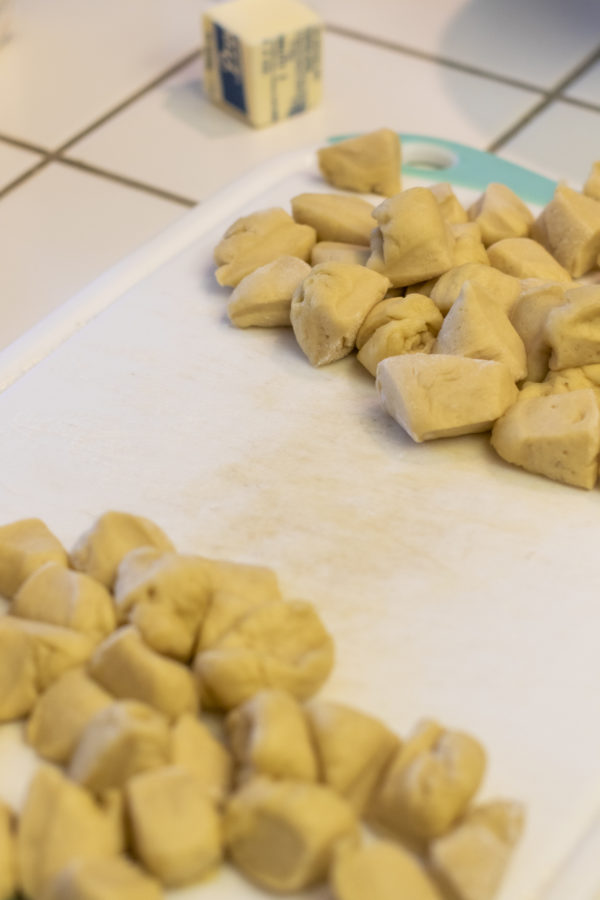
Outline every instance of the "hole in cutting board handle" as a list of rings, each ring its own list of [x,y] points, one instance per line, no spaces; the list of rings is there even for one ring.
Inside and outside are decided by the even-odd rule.
[[[422,169],[427,171],[436,170],[443,170],[451,168],[457,165],[458,161],[458,157],[449,149],[431,144],[415,142],[407,145],[403,149],[403,164],[409,165],[412,169]]]

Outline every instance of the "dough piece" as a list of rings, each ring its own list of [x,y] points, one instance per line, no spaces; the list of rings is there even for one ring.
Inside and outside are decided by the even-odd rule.
[[[441,895],[421,863],[411,854],[399,845],[381,841],[359,847],[356,851],[342,854],[334,862],[330,876],[330,884],[335,900],[441,900]]]
[[[165,718],[144,704],[136,701],[116,701],[97,712],[88,722],[73,753],[68,769],[69,777],[100,796],[111,789],[121,789],[130,778],[138,773],[163,766],[168,762],[170,751],[170,736],[168,723]]]
[[[571,278],[569,274],[539,242],[529,238],[505,238],[488,247],[488,256],[490,264],[504,273],[520,279],[535,278],[549,281],[570,282]]]
[[[489,266],[489,260],[487,252],[482,240],[480,227],[474,222],[469,222],[464,224],[454,224],[450,225],[450,230],[454,238],[453,256],[452,263],[454,267],[470,263],[478,263],[482,265]]]
[[[275,689],[266,689],[258,692],[247,701],[232,711],[227,718],[226,727],[231,749],[238,766],[238,780],[242,782],[255,775],[311,781],[317,781],[317,763],[306,716],[302,707],[288,692]]]
[[[583,187],[583,194],[597,201],[600,201],[600,160],[593,163],[590,173]]]
[[[349,263],[366,266],[370,253],[370,248],[362,245],[344,242],[328,241],[319,241],[313,248],[311,254],[311,265],[315,266],[322,263],[335,262]]]
[[[594,364],[580,367],[571,367],[556,371],[549,371],[541,387],[546,389],[537,395],[539,396],[552,393],[562,393],[591,388],[594,392],[600,406],[600,364]],[[525,384],[521,390],[520,396],[524,396],[524,388],[532,386]]]
[[[40,898],[45,887],[66,866],[74,860],[101,860],[117,856],[122,850],[122,833],[112,817],[101,808],[87,791],[71,781],[53,766],[43,765],[37,771],[31,783],[19,821],[17,835],[17,855],[20,886],[24,894],[32,900]]]
[[[317,234],[317,241],[332,241],[369,246],[371,233],[376,223],[371,214],[375,205],[361,197],[338,194],[316,193],[303,193],[292,198],[291,203],[293,217],[296,222],[312,226]]]
[[[99,517],[91,528],[80,537],[71,552],[70,559],[73,568],[86,573],[110,589],[113,585],[119,563],[128,552],[136,547],[151,546],[163,551],[173,551],[174,547],[169,539],[159,527],[146,518],[123,512],[108,511]]]
[[[485,292],[489,297],[507,313],[511,310],[519,297],[521,290],[521,283],[518,278],[505,274],[489,265],[478,263],[466,263],[459,266],[455,266],[438,279],[430,294],[431,298],[443,315],[447,314],[459,296],[466,282],[470,282],[475,288]]]
[[[65,866],[44,890],[40,900],[162,900],[163,894],[159,883],[125,857],[115,857],[105,859],[77,859]]]
[[[433,352],[441,354],[451,354],[472,358],[492,360],[504,363],[511,373],[514,381],[520,381],[527,376],[527,359],[524,343],[512,325],[505,311],[491,299],[486,290],[476,286],[471,282],[465,282],[459,296],[446,316],[437,337]]]
[[[267,890],[284,893],[299,891],[324,881],[336,853],[358,845],[359,839],[358,823],[351,807],[330,788],[308,782],[272,780],[264,777],[255,777],[231,797],[227,806],[224,823],[226,848],[234,864],[250,881]]]
[[[357,333],[368,313],[384,296],[390,284],[387,278],[365,267],[346,263],[325,263],[315,267],[294,294],[291,307],[291,321],[295,336],[302,350],[315,367],[330,363],[347,355],[353,350]]]
[[[220,817],[211,801],[206,795],[202,781],[193,773],[177,766],[170,766],[139,775],[129,781],[125,789],[127,812],[131,830],[133,853],[146,869],[166,886],[177,887],[195,882],[213,873],[222,860],[222,833]]]
[[[542,211],[533,228],[532,236],[542,244],[573,278],[580,277],[595,267],[600,253],[600,203],[590,197],[573,190],[563,183],[556,188],[553,198]]]
[[[35,704],[38,694],[38,681],[36,660],[30,636],[18,627],[11,627],[9,617],[3,616],[0,620],[0,723],[19,719],[27,715]]]
[[[253,604],[257,603],[273,602],[282,599],[277,577],[273,570],[264,566],[200,557],[204,563],[210,583],[212,592],[224,592],[234,595]]]
[[[600,452],[600,413],[594,390],[588,389],[546,396],[520,398],[494,425],[491,438],[491,445],[504,460],[527,470],[560,482],[591,490],[595,486],[598,475],[598,456]]]
[[[450,184],[445,182],[432,185],[429,189],[433,194],[438,204],[444,220],[450,225],[463,224],[467,223],[469,220],[467,212],[459,201]]]
[[[312,605],[301,600],[287,603],[271,603],[251,610],[225,633],[210,650],[200,652],[195,658],[194,669],[200,685],[203,700],[207,706],[230,709],[246,701],[261,688],[278,688],[287,690],[299,700],[307,699],[320,688],[333,668],[334,654],[333,642]]]
[[[490,183],[477,201],[469,208],[468,213],[470,219],[479,225],[484,245],[488,246],[504,239],[515,238],[526,238],[530,233],[534,220],[534,216],[524,202],[507,186],[501,183]]]
[[[414,187],[403,191],[390,199],[383,201],[372,213],[379,227],[373,232],[371,239],[371,255],[367,263],[370,268],[388,277],[393,286],[406,286],[439,276],[453,265],[454,238],[440,211],[438,203],[428,188]]]
[[[253,327],[274,327],[290,325],[290,309],[292,296],[294,292],[311,270],[311,266],[302,259],[292,256],[282,256],[256,269],[242,279],[234,289],[227,307],[228,317],[233,324],[240,328]]]
[[[401,322],[418,320],[422,322],[432,334],[437,335],[441,326],[443,318],[436,306],[425,294],[417,293],[409,293],[404,297],[393,297],[385,298],[373,307],[364,321],[356,337],[356,346],[359,350],[367,343],[377,330],[391,322]]]
[[[16,893],[17,883],[17,872],[16,843],[11,810],[0,801],[0,899],[8,900]]]
[[[422,721],[399,751],[388,768],[374,800],[373,813],[376,820],[397,833],[421,840],[428,840],[445,833],[463,814],[479,787],[483,776],[486,762],[485,752],[479,742],[469,735],[458,731],[446,730],[433,721]]]
[[[399,298],[393,312],[397,313],[394,319],[378,327],[358,352],[358,361],[375,377],[378,364],[382,359],[406,353],[427,353],[431,351],[443,320],[441,314],[433,302],[425,295],[411,294],[404,298]],[[395,301],[381,301],[390,305],[387,310],[391,311],[391,304]],[[370,312],[374,313],[382,304],[380,303]],[[414,314],[410,315],[410,310],[414,310]]]
[[[348,801],[359,817],[364,812],[384,769],[399,746],[399,739],[379,720],[361,711],[342,704],[319,700],[312,700],[305,706],[317,755],[322,780]]]
[[[500,417],[517,398],[518,392],[511,374],[505,363],[437,354],[410,354],[385,359],[378,366],[376,384],[383,407],[416,442],[489,430],[496,419]]]
[[[521,834],[523,825],[523,807],[519,804],[507,801],[495,801],[472,809],[452,831],[432,842],[429,855],[433,870],[444,886],[459,900],[492,900],[500,886],[513,849]]]
[[[221,805],[227,796],[232,784],[233,761],[230,753],[203,722],[191,714],[184,714],[173,724],[171,732],[171,759],[172,763],[193,773],[198,781],[203,785],[206,794],[216,805]]]
[[[565,302],[565,283],[545,282],[534,279],[525,279],[522,283],[522,288],[519,298],[510,311],[510,321],[524,343],[527,360],[527,379],[534,382],[543,381],[548,371],[551,348],[545,333],[545,324],[549,313]]]
[[[88,636],[93,643],[98,643],[116,628],[116,618],[111,594],[103,585],[86,574],[69,570],[62,564],[53,561],[46,563],[29,576],[16,593],[11,608],[12,615],[72,629]]]
[[[48,561],[53,561],[64,566],[68,563],[67,554],[62,545],[41,520],[36,518],[30,518],[16,521],[0,527],[0,594],[11,600],[21,585],[35,570]]]
[[[214,251],[214,258],[217,265],[216,280],[221,285],[235,287],[245,277],[260,267],[282,256],[294,256],[308,262],[311,250],[316,241],[316,231],[309,226],[297,224],[289,214],[280,208],[272,208],[253,213],[238,219],[228,228]]]
[[[153,650],[144,643],[138,631],[132,626],[124,626],[115,632],[96,649],[89,663],[90,675],[116,697],[123,699],[138,699],[173,719],[185,712],[196,712],[198,708],[198,697],[193,676],[185,665],[165,657]]]
[[[60,764],[68,762],[86,726],[96,713],[113,703],[113,698],[88,676],[83,669],[77,668],[64,673],[37,699],[26,727],[26,739],[39,755],[48,760]]]
[[[124,557],[119,566],[114,588],[115,601],[120,621],[128,620],[136,626],[146,644],[157,652],[184,661],[189,660],[193,652],[201,624],[209,604],[212,589],[210,574],[204,560],[200,557],[169,552],[165,553],[150,547],[134,549]]]
[[[208,611],[201,628],[197,648],[198,652],[215,647],[227,632],[250,612],[266,605],[270,602],[281,602],[277,599],[265,602],[261,596],[243,595],[226,591],[217,591],[213,595]]]
[[[550,369],[555,370],[578,366],[600,363],[600,285],[578,287],[565,291],[564,302],[548,313],[544,330],[544,336],[551,349],[549,364]]]
[[[361,193],[373,193],[385,196],[392,196],[401,190],[401,142],[397,133],[384,127],[370,133],[337,142],[318,151],[318,163],[325,180],[336,187]]]

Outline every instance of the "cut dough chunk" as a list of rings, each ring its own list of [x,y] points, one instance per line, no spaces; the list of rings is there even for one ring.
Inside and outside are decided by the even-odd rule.
[[[16,842],[13,824],[13,818],[11,810],[0,801],[0,897],[4,900],[8,900],[16,893],[17,883],[17,871]]]
[[[390,317],[388,321],[376,328],[358,352],[358,361],[375,377],[377,366],[382,359],[406,353],[427,353],[431,351],[443,320],[441,314],[433,302],[426,295],[410,294],[405,298],[383,301],[371,311],[372,318],[370,324],[366,319],[363,325],[363,333],[367,333],[377,320]]]
[[[222,831],[220,817],[214,805],[206,795],[202,781],[193,773],[177,766],[169,766],[139,775],[130,780],[125,789],[126,805],[132,838],[133,852],[147,870],[165,885],[171,887],[183,886],[207,877],[218,867],[222,859]]]
[[[322,263],[337,262],[349,263],[366,266],[370,253],[369,247],[357,244],[343,242],[327,241],[322,241],[315,244],[311,253],[311,265],[315,266]]]
[[[295,290],[310,271],[310,265],[302,259],[292,256],[281,256],[271,262],[259,267],[242,279],[235,288],[228,303],[227,310],[230,321],[238,327],[243,328],[255,326],[260,327],[289,326],[291,300]]]
[[[522,282],[522,288],[518,299],[510,311],[510,319],[512,324],[524,343],[527,360],[527,378],[531,381],[543,381],[548,371],[551,348],[544,329],[548,315],[551,311],[564,303],[566,285],[562,283],[540,281],[536,279],[527,279]]]
[[[97,712],[89,721],[83,731],[70,761],[68,772],[72,779],[100,795],[111,789],[123,787],[135,774],[163,766],[168,762],[170,751],[170,737],[168,723],[164,717],[146,705],[135,701],[116,701]]]
[[[583,190],[584,195],[600,202],[600,160],[594,162],[589,175],[584,185]]]
[[[78,631],[86,635],[96,644],[113,631],[117,624],[112,597],[106,587],[88,575],[70,570],[60,563],[48,562],[35,571],[20,587],[11,606],[11,615],[42,621]]]
[[[565,292],[563,303],[550,311],[546,319],[544,335],[551,349],[549,364],[550,369],[558,370],[570,367],[600,363],[600,285],[576,287]]]
[[[250,612],[266,605],[270,602],[280,602],[277,598],[272,601],[263,601],[262,596],[244,596],[226,591],[217,591],[213,596],[206,616],[202,625],[197,646],[198,652],[215,647],[227,632],[231,629]]]
[[[172,543],[160,528],[148,519],[128,513],[112,511],[108,511],[98,518],[91,528],[80,537],[70,555],[71,565],[75,569],[86,573],[111,589],[113,585],[119,563],[128,552],[136,547],[151,546],[164,551],[174,551]]]
[[[449,226],[454,239],[452,265],[456,267],[468,263],[478,263],[482,265],[489,266],[489,260],[486,248],[483,243],[479,226],[474,222],[470,222],[463,224],[453,224]]]
[[[432,842],[429,854],[433,870],[442,883],[457,900],[493,900],[501,883],[513,849],[519,838],[523,827],[523,810],[520,804],[508,801],[494,801],[470,810],[462,821],[450,832]]]
[[[532,234],[534,238],[542,243],[551,254],[567,271],[574,278],[580,277],[595,267],[600,253],[600,203],[590,197],[573,190],[563,183],[556,188],[553,198],[542,211],[535,224]]]
[[[293,217],[296,222],[312,226],[317,234],[317,241],[332,241],[369,246],[371,233],[376,224],[372,216],[374,205],[362,197],[322,193],[303,193],[292,198],[291,203]]]
[[[68,563],[67,553],[60,542],[40,519],[31,518],[16,521],[0,527],[0,594],[11,600],[24,581],[38,568],[47,562],[52,561],[66,567]]]
[[[401,190],[401,143],[397,133],[387,128],[383,128],[367,134],[341,141],[318,151],[318,162],[321,172],[326,180],[335,187],[365,193],[373,193],[385,196],[392,196]]]
[[[26,728],[27,742],[45,759],[61,764],[68,762],[87,724],[101,710],[113,703],[113,698],[88,676],[82,668],[69,670],[58,678],[38,699],[34,706]]]
[[[529,236],[534,220],[534,216],[524,202],[507,186],[501,183],[490,183],[477,201],[469,208],[468,213],[470,219],[479,225],[481,232],[483,243],[487,246],[506,238],[520,238]]]
[[[377,388],[384,408],[416,442],[490,430],[493,424],[517,398],[518,392],[511,374],[505,363],[438,354],[410,354],[386,359],[379,364],[377,371]]]
[[[305,713],[298,701],[287,692],[275,689],[258,691],[254,696],[231,712],[227,718],[226,725],[230,745],[238,766],[238,780],[242,782],[255,775],[265,775],[275,778],[284,778],[312,781],[316,781],[318,776],[317,762]]]
[[[433,352],[443,354],[453,354],[465,357],[492,360],[504,363],[510,371],[514,381],[520,381],[527,376],[527,361],[524,343],[512,325],[506,312],[492,300],[486,290],[466,281],[459,296],[446,316],[437,337]]]
[[[571,367],[556,371],[549,371],[542,383],[538,385],[528,382],[522,387],[519,396],[543,396],[553,393],[563,393],[578,390],[592,388],[600,405],[600,364],[587,365],[589,366]],[[531,391],[534,387],[541,388],[538,392]]]
[[[257,603],[273,602],[282,598],[276,574],[269,568],[264,566],[200,557],[203,561],[209,578],[212,592],[223,592],[235,595],[241,599],[253,604]]]
[[[115,602],[121,621],[129,620],[137,627],[145,643],[158,652],[186,661],[192,656],[200,627],[210,600],[212,587],[208,568],[201,557],[172,553],[164,553],[153,548],[144,547],[135,549],[126,555],[119,566],[114,588]]]
[[[273,208],[253,213],[238,219],[228,228],[214,251],[214,258],[217,265],[216,279],[220,285],[235,287],[245,277],[260,267],[282,256],[295,256],[305,261],[309,261],[312,248],[316,241],[316,232],[312,227],[296,223],[286,211],[280,208]]]
[[[485,770],[486,758],[483,748],[475,738],[462,732],[445,729],[435,722],[426,720],[418,724],[413,734],[400,749],[385,774],[374,801],[372,809],[375,819],[399,834],[425,840],[444,834],[463,814],[479,787]]]
[[[294,295],[291,307],[291,321],[295,336],[301,348],[312,364],[318,366],[330,363],[349,354],[354,347],[357,333],[368,313],[384,296],[390,285],[387,278],[362,266],[344,263],[324,263],[313,268]]]
[[[505,238],[488,247],[488,256],[490,264],[504,273],[520,279],[535,278],[551,281],[570,282],[571,278],[569,274],[539,242],[529,238]]]
[[[288,893],[302,890],[325,880],[335,853],[356,846],[359,841],[359,831],[356,818],[350,806],[330,788],[308,782],[290,781],[276,781],[262,777],[255,777],[230,798],[225,814],[225,843],[232,861],[246,877],[259,886],[275,892]]]
[[[102,809],[87,791],[69,779],[53,766],[45,765],[38,769],[31,783],[19,821],[17,836],[17,855],[20,886],[27,897],[36,900],[41,896],[46,885],[74,860],[101,860],[117,856],[122,850],[122,831],[112,816]]]
[[[521,283],[518,279],[503,273],[489,265],[473,262],[453,267],[440,277],[432,288],[430,296],[443,315],[447,314],[458,297],[467,281],[477,288],[485,291],[486,295],[505,311],[509,312],[517,300],[521,291]]]
[[[359,848],[353,852],[343,853],[335,860],[330,877],[330,884],[335,900],[441,900],[441,895],[418,859],[400,846],[382,841],[378,841]]]
[[[492,432],[491,443],[498,454],[508,462],[557,481],[583,488],[591,489],[595,486],[598,475],[598,456],[600,452],[600,413],[594,390],[588,389],[546,396],[520,398],[495,424]]]
[[[446,222],[451,225],[456,224],[464,224],[468,222],[468,214],[456,196],[450,184],[446,182],[433,184],[429,189],[433,194],[438,204],[443,217]]]
[[[89,668],[91,676],[116,697],[123,699],[138,699],[173,719],[185,712],[196,712],[198,708],[198,698],[194,678],[187,667],[156,652],[144,643],[138,631],[132,626],[124,626],[99,645],[90,661]]]
[[[405,190],[376,207],[372,213],[378,225],[371,237],[371,255],[367,263],[370,268],[388,277],[393,286],[407,286],[439,276],[453,265],[454,237],[442,216],[438,203],[430,190],[426,188],[416,187]]]
[[[384,769],[399,745],[399,739],[378,719],[361,711],[342,704],[319,700],[312,700],[307,704],[306,709],[319,764],[321,779],[347,800],[360,816],[367,807],[374,789]]]
[[[409,293],[404,297],[387,297],[374,306],[365,319],[356,337],[356,345],[359,350],[365,345],[377,330],[391,322],[400,322],[418,320],[422,321],[433,334],[438,334],[443,318],[436,306],[424,293]]]
[[[171,761],[180,767],[192,772],[203,786],[206,794],[215,804],[222,804],[230,790],[232,779],[233,762],[230,753],[199,718],[190,714],[184,714],[173,724],[171,732]]]
[[[159,883],[125,857],[114,857],[100,860],[87,860],[77,859],[67,865],[49,884],[39,900],[162,900],[163,894]]]
[[[301,600],[287,603],[272,603],[255,608],[240,619],[208,650],[200,652],[196,657],[194,667],[200,686],[203,700],[207,706],[230,709],[245,701],[262,688],[278,688],[287,690],[299,700],[307,699],[321,687],[332,670],[334,658],[334,644],[312,605]]]

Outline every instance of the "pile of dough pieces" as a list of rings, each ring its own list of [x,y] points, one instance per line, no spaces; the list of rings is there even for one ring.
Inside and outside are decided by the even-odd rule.
[[[450,893],[455,900],[489,900],[496,891],[522,827],[522,806],[506,799],[474,804],[486,764],[485,751],[474,737],[424,719],[404,741],[372,714],[315,696],[333,667],[334,643],[310,603],[283,600],[275,573],[268,568],[178,553],[165,533],[149,519],[114,510],[100,516],[69,553],[41,519],[24,519],[0,527],[0,591],[10,606],[0,619],[0,722],[23,721],[24,736],[39,760],[17,810],[0,804],[0,898],[8,900],[17,888],[27,900],[157,900],[166,889],[207,881],[227,859],[255,886],[282,894],[327,882],[332,900],[438,900]],[[365,821],[385,831],[385,840],[364,828]]]
[[[320,149],[317,159],[325,179],[338,190],[379,193],[387,197],[378,206],[356,193],[304,193],[291,199],[291,215],[279,208],[263,210],[238,220],[229,228],[215,250],[217,282],[234,288],[227,307],[231,322],[238,326],[291,326],[300,347],[314,366],[325,365],[357,351],[357,359],[374,377],[383,406],[416,442],[491,430],[491,444],[503,460],[560,482],[591,490],[597,482],[600,435],[600,164],[596,161],[581,193],[562,183],[537,219],[511,188],[499,183],[489,184],[478,200],[465,210],[447,183],[401,190],[399,178],[401,149],[398,136],[387,128]]]

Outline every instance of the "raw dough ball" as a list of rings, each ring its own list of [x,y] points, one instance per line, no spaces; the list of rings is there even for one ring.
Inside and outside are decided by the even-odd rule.
[[[299,223],[312,226],[317,234],[317,241],[332,241],[369,246],[371,233],[376,223],[372,216],[374,205],[361,197],[336,194],[314,193],[303,193],[292,198],[291,202],[293,218]]]
[[[229,792],[232,782],[233,761],[229,752],[221,742],[213,735],[208,727],[197,717],[190,714],[183,714],[173,725],[171,731],[171,761],[176,765],[193,773],[199,783],[203,784],[206,795],[216,804],[221,805]]]
[[[334,655],[333,642],[312,605],[301,601],[285,603],[272,603],[255,608],[240,619],[208,650],[200,652],[195,659],[194,668],[200,684],[203,699],[207,706],[230,709],[247,700],[260,689],[269,687],[287,690],[298,699],[307,699],[321,687],[333,667]]]
[[[131,777],[139,773],[165,765],[170,757],[170,737],[168,724],[164,717],[144,704],[133,701],[117,701],[100,710],[88,722],[72,755],[68,770],[69,777],[100,795],[111,789],[123,787]]]
[[[385,196],[391,196],[401,191],[401,143],[397,132],[384,128],[373,132],[344,140],[318,150],[318,164],[325,179],[335,187],[365,193],[373,193]]]
[[[227,309],[230,321],[238,327],[243,328],[255,326],[266,327],[289,326],[291,301],[294,291],[311,270],[311,266],[301,258],[290,256],[282,256],[256,269],[241,280],[233,291]]]
[[[156,652],[144,643],[138,631],[132,626],[123,626],[96,648],[89,664],[89,671],[92,677],[117,698],[140,700],[173,719],[185,712],[197,712],[199,702],[194,679],[187,667]]]
[[[469,218],[480,226],[483,243],[487,246],[506,238],[519,238],[528,236],[535,218],[524,202],[507,186],[501,183],[490,183],[480,197],[468,210]]]
[[[270,601],[264,602],[261,595],[252,596],[218,590],[214,593],[206,616],[201,628],[197,647],[198,652],[210,649],[217,645],[224,635],[239,621],[251,611],[266,605],[270,602],[282,602],[277,599]]]
[[[422,353],[431,352],[443,320],[440,312],[430,298],[420,294],[409,294],[404,298],[382,301],[373,309],[363,324],[363,333],[367,333],[370,327],[369,318],[374,322],[376,317],[389,315],[393,316],[387,323],[379,326],[371,335],[358,352],[358,361],[375,377],[377,366],[382,359],[406,353]],[[385,304],[386,310],[378,311]]]
[[[258,692],[247,701],[232,711],[227,718],[226,725],[230,746],[238,766],[238,779],[243,782],[254,775],[265,775],[274,778],[284,778],[312,781],[317,781],[317,762],[305,713],[295,698],[285,691],[274,689],[266,689]]]
[[[504,273],[521,279],[530,278],[537,278],[550,281],[570,282],[571,278],[569,274],[539,242],[528,238],[505,238],[488,247],[488,256],[490,264]]]
[[[309,261],[311,250],[316,241],[316,231],[308,225],[298,225],[286,211],[280,208],[271,208],[237,219],[226,231],[214,252],[214,258],[217,265],[216,278],[219,284],[234,287],[246,276],[260,267],[282,256],[293,256]]]
[[[474,287],[486,293],[490,299],[508,313],[517,301],[521,290],[521,282],[512,276],[503,273],[487,264],[475,263],[467,263],[450,269],[437,280],[431,291],[430,296],[442,314],[446,315],[459,296],[466,282],[470,282]]]
[[[404,297],[400,296],[386,297],[374,306],[365,319],[356,337],[356,346],[359,350],[366,344],[376,331],[391,322],[403,321],[407,320],[412,321],[416,319],[423,321],[431,332],[437,334],[444,318],[433,302],[425,295],[421,293],[409,293]]]
[[[160,528],[148,519],[128,513],[109,511],[98,518],[92,527],[79,538],[70,555],[71,564],[74,569],[85,572],[111,589],[116,576],[119,563],[128,552],[136,547],[151,546],[163,551],[175,550],[172,543]]]
[[[112,597],[108,590],[100,583],[86,574],[75,572],[56,562],[48,562],[31,574],[18,590],[11,606],[11,615],[40,621],[81,632],[97,643],[111,633],[117,625]]]
[[[363,266],[344,263],[326,263],[315,266],[293,296],[291,308],[291,321],[297,341],[310,362],[317,367],[347,356],[354,347],[356,336],[361,325],[372,307],[384,297],[389,285],[387,278]]]
[[[568,272],[574,278],[580,277],[595,267],[600,253],[600,203],[588,196],[579,193],[561,183],[556,189],[553,198],[542,211],[535,224],[532,234]]]
[[[66,567],[68,561],[67,554],[62,545],[41,520],[36,518],[18,520],[0,527],[0,593],[9,599],[13,597],[23,582],[38,568],[46,562],[53,561]]]
[[[124,857],[116,857],[98,860],[85,860],[77,859],[70,863],[52,880],[44,891],[41,900],[161,900],[163,894],[160,885],[140,868]]]
[[[551,349],[549,364],[550,369],[555,370],[578,366],[600,363],[600,285],[578,287],[565,291],[563,303],[558,305],[548,313],[544,330],[544,336]]]
[[[331,863],[337,850],[352,848],[359,843],[359,830],[355,815],[349,805],[330,788],[308,782],[290,781],[277,781],[257,776],[230,798],[225,815],[225,841],[228,852],[233,862],[247,878],[261,887],[275,892],[288,893],[302,890],[325,880]]]
[[[322,263],[335,262],[351,263],[366,266],[370,253],[369,247],[351,243],[330,241],[322,241],[315,244],[311,253],[311,265],[315,266]]]
[[[383,407],[405,430],[416,442],[489,430],[493,424],[517,398],[518,392],[509,369],[503,363],[443,354],[408,354],[384,359],[378,366],[376,384]]]
[[[342,854],[335,860],[330,877],[330,884],[335,900],[441,900],[441,896],[420,862],[399,845],[379,841],[359,848],[355,851]]]

